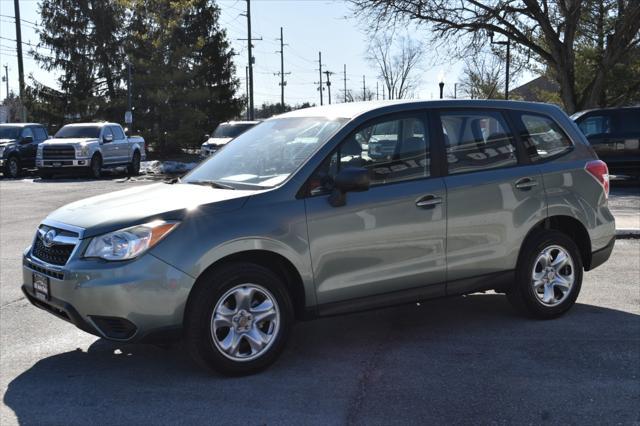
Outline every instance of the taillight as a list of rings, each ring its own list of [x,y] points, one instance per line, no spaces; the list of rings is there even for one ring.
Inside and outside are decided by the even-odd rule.
[[[603,188],[605,193],[605,197],[608,198],[610,186],[608,168],[605,162],[598,160],[588,162],[585,166],[585,169],[601,184]]]

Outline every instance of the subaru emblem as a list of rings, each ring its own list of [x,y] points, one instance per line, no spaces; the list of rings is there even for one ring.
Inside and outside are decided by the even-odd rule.
[[[54,240],[57,235],[56,231],[54,229],[50,229],[50,230],[46,232],[42,238],[43,243],[46,247],[50,247],[54,244]]]

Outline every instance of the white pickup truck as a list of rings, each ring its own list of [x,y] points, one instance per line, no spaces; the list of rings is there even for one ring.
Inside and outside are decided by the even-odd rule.
[[[80,123],[65,125],[53,137],[38,145],[36,164],[40,177],[48,178],[57,172],[72,171],[76,170],[86,172],[93,178],[99,178],[103,168],[108,168],[120,166],[126,166],[130,175],[138,175],[140,167],[140,162],[146,158],[144,138],[135,136],[127,137],[120,125],[116,123],[102,122],[98,123]]]

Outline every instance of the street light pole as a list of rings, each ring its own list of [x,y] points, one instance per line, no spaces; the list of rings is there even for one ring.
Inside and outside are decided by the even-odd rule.
[[[510,40],[508,37],[506,41],[494,41],[493,39],[494,35],[494,31],[488,31],[487,34],[489,36],[491,44],[506,45],[506,60],[505,91],[505,100],[509,100],[509,87],[510,65]]]

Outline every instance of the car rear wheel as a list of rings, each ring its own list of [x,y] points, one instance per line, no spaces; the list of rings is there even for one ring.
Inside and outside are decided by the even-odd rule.
[[[516,281],[507,294],[509,300],[518,311],[532,317],[544,319],[549,319],[557,317],[563,314],[573,306],[580,292],[583,274],[583,265],[579,250],[573,240],[564,233],[553,230],[547,230],[538,233],[527,240],[523,246],[516,273]]]
[[[136,176],[139,174],[140,168],[140,159],[141,161],[140,153],[136,150],[133,155],[132,161],[129,164],[127,168],[128,170],[128,174],[132,176]]]
[[[90,177],[95,179],[99,179],[101,177],[102,169],[102,159],[100,155],[96,154],[92,157],[90,164],[88,172]]]
[[[14,155],[8,158],[7,163],[4,171],[5,177],[18,178],[20,175],[21,168],[19,158]]]
[[[261,266],[247,263],[236,263],[217,269],[206,274],[191,296],[185,323],[185,339],[192,358],[202,366],[226,375],[245,375],[257,372],[272,364],[283,350],[293,322],[293,311],[290,299],[283,281],[269,270]]]

